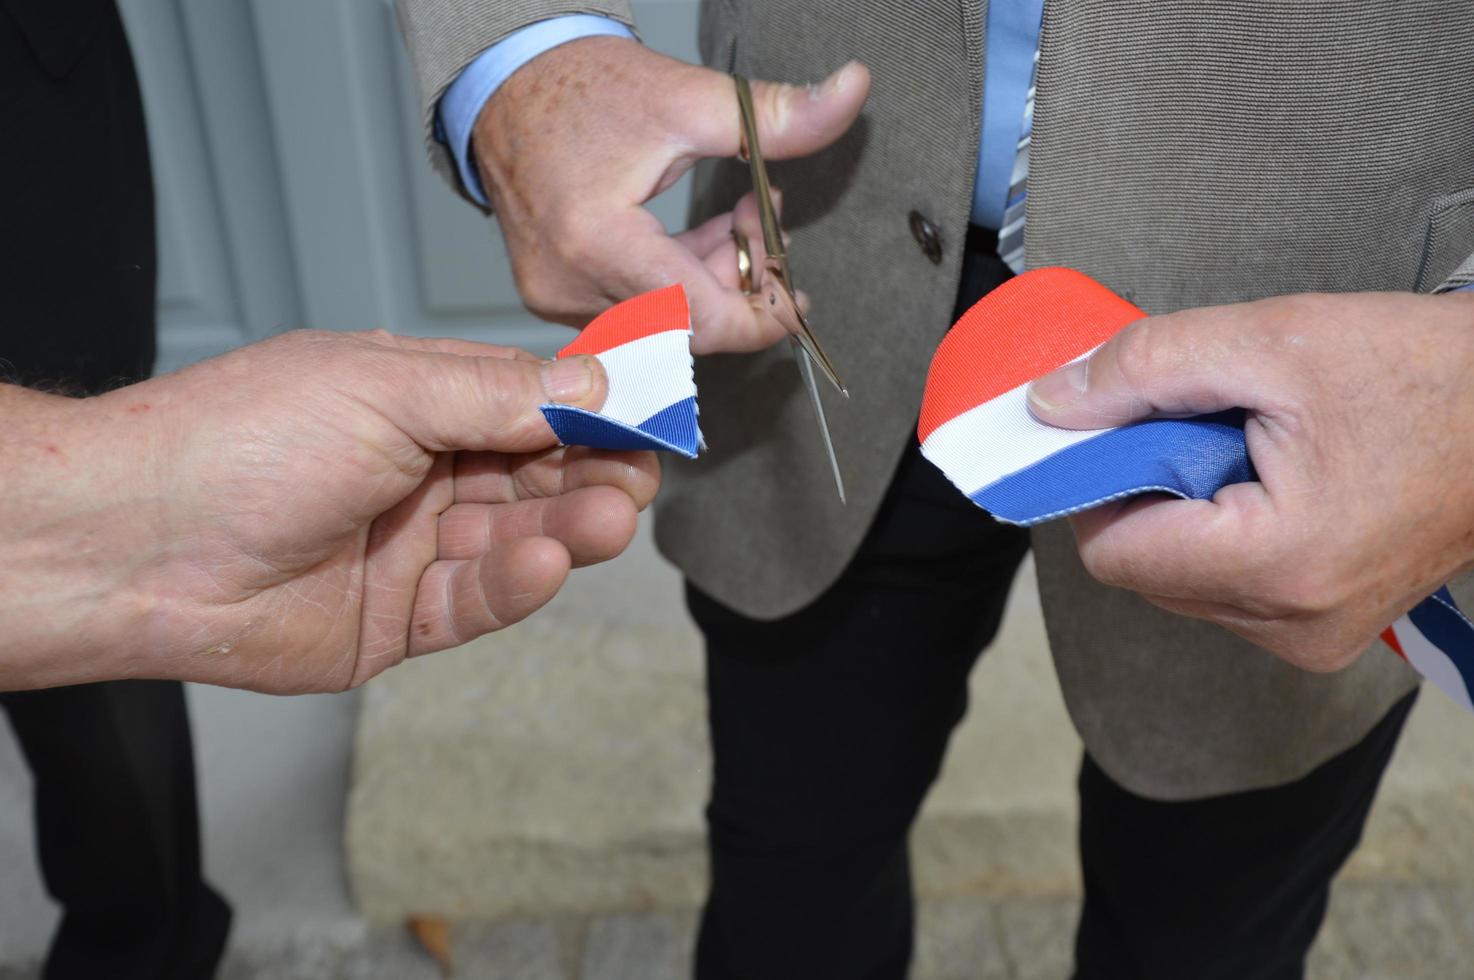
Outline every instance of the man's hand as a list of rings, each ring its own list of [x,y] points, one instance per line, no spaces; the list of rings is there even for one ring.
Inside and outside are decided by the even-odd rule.
[[[1353,294],[1295,296],[1149,318],[1130,326],[1089,358],[1037,381],[1029,393],[1032,410],[1043,422],[1078,429],[1105,427],[1154,416],[1186,416],[1238,407],[1248,409],[1247,445],[1261,482],[1224,487],[1211,502],[1146,497],[1098,508],[1072,519],[1080,552],[1088,570],[1104,583],[1134,590],[1166,609],[1216,622],[1302,667],[1320,672],[1345,667],[1392,621],[1474,562],[1474,295]]]
[[[660,479],[653,455],[560,448],[537,407],[554,400],[597,410],[608,386],[597,360],[574,358],[543,364],[521,352],[465,342],[303,332],[278,337],[171,375],[81,402],[23,393],[46,404],[11,407],[8,422],[44,417],[46,423],[12,428],[6,452],[0,563],[0,688],[50,685],[126,675],[196,680],[277,693],[348,689],[410,656],[450,647],[523,619],[553,596],[572,567],[612,558],[625,548]]]
[[[580,327],[611,304],[661,286],[682,282],[691,300],[695,353],[760,350],[785,336],[784,326],[738,289],[737,257],[730,233],[734,225],[748,237],[756,270],[765,258],[755,199],[750,193],[731,211],[672,238],[644,205],[704,157],[733,157],[739,152],[741,125],[733,80],[726,75],[659,55],[628,39],[593,36],[546,51],[517,71],[490,99],[477,120],[473,140],[479,170],[505,236],[519,292],[530,309],[544,318]],[[810,154],[835,142],[855,120],[869,91],[869,71],[853,62],[814,88],[753,82],[763,155],[775,160]]]

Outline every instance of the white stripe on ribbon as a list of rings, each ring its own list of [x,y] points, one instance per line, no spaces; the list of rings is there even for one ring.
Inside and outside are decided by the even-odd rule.
[[[645,336],[597,354],[609,379],[609,393],[600,414],[635,427],[662,410],[695,395],[690,348],[690,332],[685,330],[669,330]]]
[[[1474,712],[1474,705],[1465,686],[1462,674],[1446,654],[1431,642],[1418,630],[1409,617],[1404,616],[1394,623],[1392,629],[1407,660],[1419,673],[1467,710]]]
[[[981,489],[1070,447],[1112,431],[1108,429],[1088,430],[1069,430],[1051,426],[1036,419],[1027,408],[1026,383],[954,417],[934,430],[923,444],[924,455],[943,470],[957,487],[969,496]]]

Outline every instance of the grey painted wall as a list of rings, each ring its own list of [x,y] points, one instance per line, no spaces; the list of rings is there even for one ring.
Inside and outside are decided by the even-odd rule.
[[[290,328],[359,329],[381,327],[408,334],[462,337],[551,351],[571,334],[530,317],[517,299],[501,240],[493,222],[462,202],[430,170],[422,152],[418,108],[390,0],[121,0],[139,68],[149,121],[160,219],[160,372]],[[637,17],[647,44],[680,57],[695,60],[696,0],[636,0]],[[657,201],[654,211],[673,229],[683,224],[685,181]]]

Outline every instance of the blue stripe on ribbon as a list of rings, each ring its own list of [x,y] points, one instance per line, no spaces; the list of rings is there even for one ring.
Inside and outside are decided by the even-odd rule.
[[[640,423],[638,428],[667,444],[676,447],[675,451],[694,458],[700,446],[700,437],[696,399],[692,397],[673,404]]]
[[[1467,690],[1474,696],[1474,627],[1459,611],[1448,589],[1444,586],[1408,613],[1408,618],[1414,627],[1434,646],[1446,655],[1458,671]]]
[[[1151,420],[1108,431],[1099,436],[1067,448],[973,493],[970,499],[1002,521],[1029,526],[1115,500],[1149,492],[1161,492],[1188,499],[1209,499],[1224,486],[1256,480],[1243,432],[1245,414],[1240,410],[1182,420]],[[1461,613],[1446,586],[1411,610],[1407,617],[1425,639],[1449,658],[1470,694],[1474,697],[1474,623]]]
[[[673,404],[653,415],[636,427],[593,412],[571,406],[552,404],[541,406],[541,411],[561,443],[613,450],[650,450],[675,452],[688,458],[696,458],[700,443],[696,401],[694,396]]]
[[[1243,433],[1244,412],[1238,410],[1188,419],[1150,420],[1116,429],[1062,450],[971,495],[971,499],[1002,521],[1029,526],[1116,499],[1147,492],[1161,492],[1192,499],[1209,499],[1223,486],[1256,480]]]

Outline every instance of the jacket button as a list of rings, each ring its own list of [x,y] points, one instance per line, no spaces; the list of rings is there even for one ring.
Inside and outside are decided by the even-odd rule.
[[[913,236],[925,257],[934,264],[940,264],[942,257],[942,246],[940,233],[936,227],[924,216],[919,212],[914,210],[909,213],[909,224]]]

